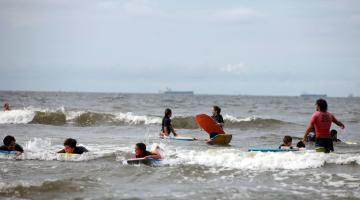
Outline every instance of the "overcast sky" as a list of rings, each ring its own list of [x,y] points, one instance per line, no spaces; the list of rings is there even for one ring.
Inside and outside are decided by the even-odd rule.
[[[334,96],[360,95],[360,1],[335,0],[311,1],[300,0],[296,1],[276,1],[177,0],[0,0],[0,90],[85,91],[108,92],[157,92],[168,87],[174,90],[193,90],[197,93],[218,94],[287,95],[298,95],[302,93],[323,93]]]

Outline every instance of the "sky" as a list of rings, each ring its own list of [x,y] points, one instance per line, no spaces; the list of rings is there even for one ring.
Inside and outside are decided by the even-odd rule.
[[[156,93],[168,87],[174,90],[192,90],[198,94],[287,95],[291,96],[303,93],[326,94],[330,96],[346,96],[350,94],[360,96],[360,0],[276,0],[272,1],[210,0],[63,0],[0,0],[0,90],[65,91]]]

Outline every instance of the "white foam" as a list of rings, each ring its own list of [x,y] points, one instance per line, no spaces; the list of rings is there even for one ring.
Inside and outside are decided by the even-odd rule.
[[[159,117],[152,117],[144,115],[134,115],[133,113],[129,112],[125,113],[117,113],[116,115],[116,119],[123,121],[130,124],[136,124],[134,125],[140,124],[144,124],[148,125],[149,124],[157,124],[161,123],[161,118]]]
[[[69,120],[73,120],[78,117],[82,114],[86,112],[84,111],[67,111],[65,112],[64,112],[66,116],[66,120],[68,121]]]
[[[295,170],[322,167],[325,163],[344,164],[349,164],[353,162],[360,164],[360,155],[344,154],[333,154],[335,153],[328,154],[312,152],[265,152],[267,153],[259,152],[246,152],[235,149],[226,149],[222,150],[216,149],[210,149],[205,151],[185,150],[177,150],[172,152],[178,157],[168,162],[171,164],[196,164],[211,167],[225,168],[245,170],[253,170],[257,171],[286,169],[287,170]]]
[[[71,161],[83,161],[96,159],[107,156],[112,155],[118,151],[125,151],[125,152],[129,151],[129,147],[121,147],[113,145],[96,145],[91,144],[87,145],[79,144],[80,146],[84,146],[90,151],[79,155],[75,155],[57,154],[58,151],[64,147],[60,144],[53,144],[51,138],[33,138],[26,142],[24,146],[24,153],[18,156],[12,155],[0,155],[0,159],[9,159],[32,160],[48,160]]]
[[[35,115],[35,112],[31,110],[25,109],[23,110],[17,110],[5,111],[7,112],[0,111],[0,124],[25,124],[31,122]]]
[[[237,118],[231,115],[227,114],[225,116],[224,114],[224,119],[227,120],[231,121],[232,122],[247,122],[254,121],[259,118],[256,118],[258,117],[253,116],[245,118]]]

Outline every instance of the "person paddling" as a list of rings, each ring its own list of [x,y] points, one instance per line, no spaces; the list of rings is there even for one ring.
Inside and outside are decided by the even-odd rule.
[[[89,151],[84,147],[82,146],[77,146],[77,141],[75,139],[71,138],[67,138],[64,142],[64,149],[61,150],[56,153],[63,153],[78,154],[82,154]]]
[[[307,135],[311,132],[312,128],[315,128],[316,136],[316,140],[315,145],[319,150],[320,151],[324,151],[325,153],[329,153],[330,151],[334,151],[333,145],[333,141],[330,132],[331,124],[334,123],[342,129],[346,128],[345,127],[345,126],[342,122],[338,121],[334,115],[328,112],[327,113],[328,107],[328,105],[325,99],[318,99],[316,102],[316,110],[313,114],[305,132],[303,140],[303,143],[306,143]]]
[[[17,145],[15,137],[11,136],[12,135],[7,135],[3,140],[3,144],[5,145],[0,146],[0,150],[3,151],[16,151],[17,156],[18,155],[24,152],[23,148],[18,144]]]
[[[134,150],[135,152],[135,157],[138,158],[142,158],[147,159],[151,158],[156,159],[161,159],[161,155],[159,149],[161,148],[157,146],[156,146],[155,150],[151,151],[147,151],[146,146],[144,143],[137,143]]]

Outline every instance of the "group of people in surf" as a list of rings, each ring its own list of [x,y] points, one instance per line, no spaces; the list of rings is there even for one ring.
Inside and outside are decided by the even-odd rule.
[[[330,131],[332,123],[334,123],[342,129],[346,128],[342,122],[338,121],[336,117],[328,111],[328,105],[325,99],[318,99],[315,104],[316,110],[311,117],[302,140],[297,143],[297,148],[303,148],[307,142],[311,141],[308,136],[312,131],[314,134],[315,147],[323,152],[328,153],[334,151],[333,142],[338,142],[336,129]],[[134,149],[136,158],[151,158],[160,159],[161,157],[160,149],[157,145],[152,151],[148,151],[144,143],[137,143]],[[175,137],[178,136],[171,122],[172,112],[171,108],[166,108],[162,122],[160,137],[168,137],[172,133]],[[77,146],[77,140],[69,138],[64,141],[64,148],[56,153],[64,153],[81,154],[88,151],[85,147]],[[0,150],[5,151],[16,151],[18,155],[24,152],[23,148],[17,144],[15,139],[13,136],[7,135],[3,141],[4,145],[0,147]],[[212,113],[212,117],[217,124],[222,128],[224,127],[224,120],[221,114],[221,108],[218,106],[213,106]],[[282,143],[279,148],[292,148],[292,136],[285,136]],[[209,143],[219,133],[211,133],[210,138],[205,142]],[[4,104],[5,111],[10,110],[8,103],[6,109]]]

